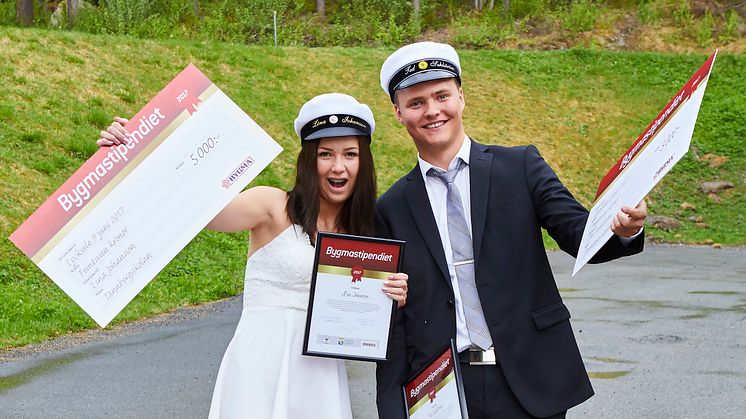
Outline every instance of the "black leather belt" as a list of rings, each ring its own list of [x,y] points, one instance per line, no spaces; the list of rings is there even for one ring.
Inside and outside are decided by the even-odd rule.
[[[471,348],[458,353],[460,363],[464,364],[475,365],[495,365],[498,363],[495,355],[494,348],[490,348],[486,350]]]

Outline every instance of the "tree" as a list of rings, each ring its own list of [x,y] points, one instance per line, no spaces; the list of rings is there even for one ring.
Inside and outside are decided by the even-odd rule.
[[[33,0],[16,0],[16,22],[20,25],[27,26],[32,24],[34,20],[34,4]]]
[[[322,19],[325,18],[325,0],[317,0],[316,2],[317,8],[317,12],[318,14]]]
[[[68,24],[68,29],[72,29],[77,19],[78,14],[80,5],[78,0],[67,0],[66,4]]]

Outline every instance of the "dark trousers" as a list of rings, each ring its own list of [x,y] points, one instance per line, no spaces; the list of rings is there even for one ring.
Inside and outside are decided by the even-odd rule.
[[[463,379],[468,411],[470,419],[535,419],[520,404],[511,391],[505,378],[500,365],[479,366],[460,363]],[[551,419],[561,419],[565,418],[566,411],[551,417]]]

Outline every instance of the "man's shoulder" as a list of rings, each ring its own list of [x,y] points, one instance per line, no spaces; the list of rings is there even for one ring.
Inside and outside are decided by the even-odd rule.
[[[486,144],[480,143],[473,139],[473,146],[477,152],[484,152],[499,156],[512,157],[510,156],[522,157],[529,150],[536,150],[535,145],[525,145],[507,146]]]
[[[411,173],[400,178],[393,184],[378,198],[378,202],[390,200],[399,197],[403,196],[405,186],[411,181],[410,179]]]
[[[475,141],[473,145],[472,156],[477,156],[481,153],[491,154],[493,161],[503,164],[523,164],[527,159],[530,160],[541,155],[535,145],[527,145],[507,146],[482,144]]]
[[[405,197],[405,187],[412,181],[412,177],[418,175],[417,170],[417,166],[408,173],[400,178],[385,191],[377,200],[376,205],[380,208],[392,204],[396,204]]]

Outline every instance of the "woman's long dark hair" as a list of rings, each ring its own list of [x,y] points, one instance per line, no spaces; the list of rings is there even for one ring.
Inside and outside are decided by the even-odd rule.
[[[303,141],[297,162],[295,184],[288,194],[286,210],[291,222],[300,225],[309,236],[313,245],[318,231],[317,226],[320,204],[320,198],[319,179],[317,167],[317,157],[319,140],[314,141]],[[336,222],[337,229],[349,234],[360,235],[373,235],[375,230],[374,209],[376,194],[376,178],[369,137],[358,136],[359,150],[359,168],[354,189],[351,195],[345,202]]]

